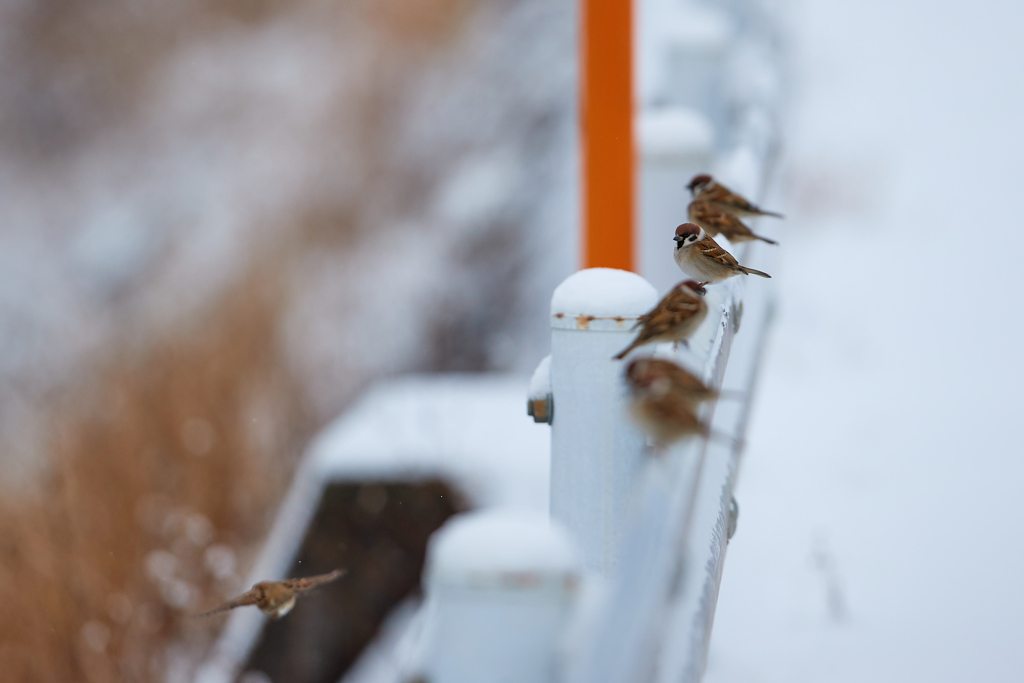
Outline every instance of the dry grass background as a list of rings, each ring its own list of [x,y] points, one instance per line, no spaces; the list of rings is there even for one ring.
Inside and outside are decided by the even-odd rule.
[[[33,492],[6,492],[0,508],[0,603],[5,607],[0,624],[0,670],[4,681],[87,681],[162,680],[169,664],[165,645],[183,638],[183,614],[238,588],[239,572],[247,563],[286,484],[300,448],[313,426],[302,408],[302,394],[284,369],[274,335],[278,301],[273,285],[241,281],[187,329],[149,349],[114,360],[56,408],[53,417],[52,469]],[[205,645],[192,628],[192,641],[193,655]]]
[[[124,316],[123,331],[42,403],[49,463],[31,483],[0,489],[0,678],[4,683],[186,680],[212,638],[214,626],[186,628],[183,615],[237,590],[288,481],[303,445],[324,419],[324,407],[311,405],[308,389],[289,360],[280,335],[295,285],[313,258],[354,249],[380,217],[413,210],[430,192],[440,160],[422,159],[408,166],[395,159],[390,132],[396,109],[395,86],[413,80],[425,57],[459,40],[473,11],[490,0],[362,0],[345,4],[314,0],[197,0],[185,3],[74,3],[47,0],[4,11],[19,22],[4,38],[22,68],[17,77],[0,79],[0,94],[7,105],[0,117],[0,142],[27,175],[43,176],[79,150],[125,134],[142,114],[152,75],[177,46],[206,34],[253,31],[297,10],[343,31],[356,17],[371,37],[357,45],[362,62],[380,78],[339,96],[357,99],[356,118],[339,116],[361,170],[360,185],[341,193],[320,185],[284,209],[256,220],[278,226],[265,231],[255,224],[253,246],[225,283],[189,312],[146,333],[135,316]],[[507,322],[507,312],[477,303],[488,314],[475,321],[460,320],[460,304],[440,301],[416,362],[420,368],[483,369],[487,334]],[[472,263],[468,277],[487,279],[474,295],[480,300],[507,303],[508,288],[523,275],[514,235],[518,217],[506,214],[463,245],[454,262]],[[334,396],[351,397],[366,378],[354,378]],[[496,269],[486,256],[497,248],[507,255]]]

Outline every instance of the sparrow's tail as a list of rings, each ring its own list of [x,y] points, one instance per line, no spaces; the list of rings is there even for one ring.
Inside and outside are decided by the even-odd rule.
[[[755,234],[754,237],[758,238],[757,239],[772,245],[778,245],[778,242],[775,241],[765,237],[758,235]]]
[[[612,358],[615,360],[621,360],[630,352],[639,345],[639,337],[619,353]]]
[[[191,618],[196,619],[201,619],[221,613],[229,611],[235,607],[234,605],[227,604],[203,613],[187,615]]]
[[[732,449],[740,448],[744,445],[742,441],[726,433],[711,429],[704,424],[701,433],[692,435],[720,444]],[[651,455],[658,457],[664,457],[672,445],[671,443],[662,443],[655,441],[651,446]]]
[[[784,219],[784,215],[780,213],[759,209],[758,211],[759,215],[769,216],[777,218]]]
[[[772,278],[769,274],[763,272],[755,269],[739,266],[740,270],[745,274],[752,274],[757,275],[764,278]]]

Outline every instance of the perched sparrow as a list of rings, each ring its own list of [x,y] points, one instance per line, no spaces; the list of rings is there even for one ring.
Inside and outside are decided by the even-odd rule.
[[[639,334],[631,344],[613,358],[619,361],[636,348],[647,344],[663,342],[684,343],[700,325],[706,317],[708,308],[702,297],[706,291],[696,282],[691,279],[677,284],[652,310],[640,317],[634,329],[641,327]]]
[[[719,208],[740,218],[766,215],[775,217],[783,218],[782,214],[763,210],[752,203],[739,194],[734,193],[724,186],[718,183],[709,174],[701,174],[694,177],[688,185],[694,199],[706,200],[716,204]]]
[[[723,249],[698,226],[692,223],[685,223],[677,227],[674,238],[676,245],[674,256],[676,263],[684,273],[705,284],[717,283],[739,274],[753,274],[766,278],[772,277],[766,273],[740,265],[733,256]]]
[[[306,578],[289,579],[277,582],[267,581],[256,583],[251,590],[212,610],[195,616],[199,618],[210,616],[239,607],[255,604],[266,614],[276,619],[285,616],[294,606],[297,595],[338,579],[345,574],[347,570],[337,569],[329,573]]]
[[[713,237],[721,234],[732,242],[737,243],[758,240],[775,245],[775,241],[753,233],[738,217],[722,209],[712,202],[700,199],[690,203],[688,207],[688,217],[691,222],[704,229],[707,234]]]
[[[658,359],[641,358],[633,361],[627,366],[625,378],[631,394],[630,413],[635,422],[662,448],[684,437],[697,435],[707,437],[710,433],[709,427],[697,417],[695,410],[700,401],[715,397],[714,393],[684,370],[670,361]]]

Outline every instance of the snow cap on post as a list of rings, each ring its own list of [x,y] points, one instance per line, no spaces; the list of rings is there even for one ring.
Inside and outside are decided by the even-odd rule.
[[[570,276],[555,289],[551,303],[552,327],[573,329],[628,330],[639,316],[649,311],[657,302],[658,298],[656,289],[642,277],[629,271],[607,268],[592,268],[579,271]]]
[[[567,533],[544,514],[511,510],[490,510],[458,515],[449,521],[432,536],[428,548],[425,581],[429,586],[445,584],[510,587],[539,584],[546,578],[574,581],[580,569],[580,560]]]
[[[541,360],[531,377],[528,393],[528,398],[533,399],[540,399],[545,397],[551,393],[551,355],[549,354]]]

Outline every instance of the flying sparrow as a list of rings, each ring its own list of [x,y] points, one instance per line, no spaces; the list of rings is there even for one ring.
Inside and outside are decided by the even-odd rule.
[[[739,274],[752,274],[767,278],[771,277],[767,273],[740,265],[734,257],[722,248],[700,227],[692,223],[685,223],[677,227],[674,238],[676,245],[674,256],[676,263],[684,273],[705,284],[717,283]]]
[[[684,343],[700,325],[706,317],[708,308],[702,297],[706,292],[696,281],[687,280],[677,284],[652,310],[640,317],[633,329],[640,327],[640,332],[631,344],[613,358],[619,361],[636,348],[647,344],[663,342]]]
[[[683,437],[697,435],[705,437],[710,435],[710,428],[698,418],[695,411],[698,404],[715,396],[713,392],[684,370],[670,361],[659,359],[642,358],[631,361],[624,376],[630,392],[630,414],[639,427],[655,441],[659,448],[663,448]]]
[[[713,179],[709,174],[699,174],[692,179],[688,186],[694,199],[706,200],[716,204],[719,208],[740,218],[766,215],[779,218],[783,218],[782,214],[763,210],[740,195],[733,192]]]
[[[688,215],[689,221],[704,229],[707,234],[713,237],[721,234],[734,243],[738,243],[756,240],[760,240],[773,245],[778,244],[775,241],[753,233],[738,217],[722,209],[714,203],[703,199],[698,199],[690,203],[688,207]]]
[[[275,619],[283,617],[294,607],[297,595],[311,590],[322,585],[336,580],[345,574],[347,570],[337,569],[329,573],[306,578],[297,578],[274,582],[265,581],[255,584],[251,590],[210,611],[194,616],[201,618],[228,611],[240,606],[257,605],[261,611]]]

